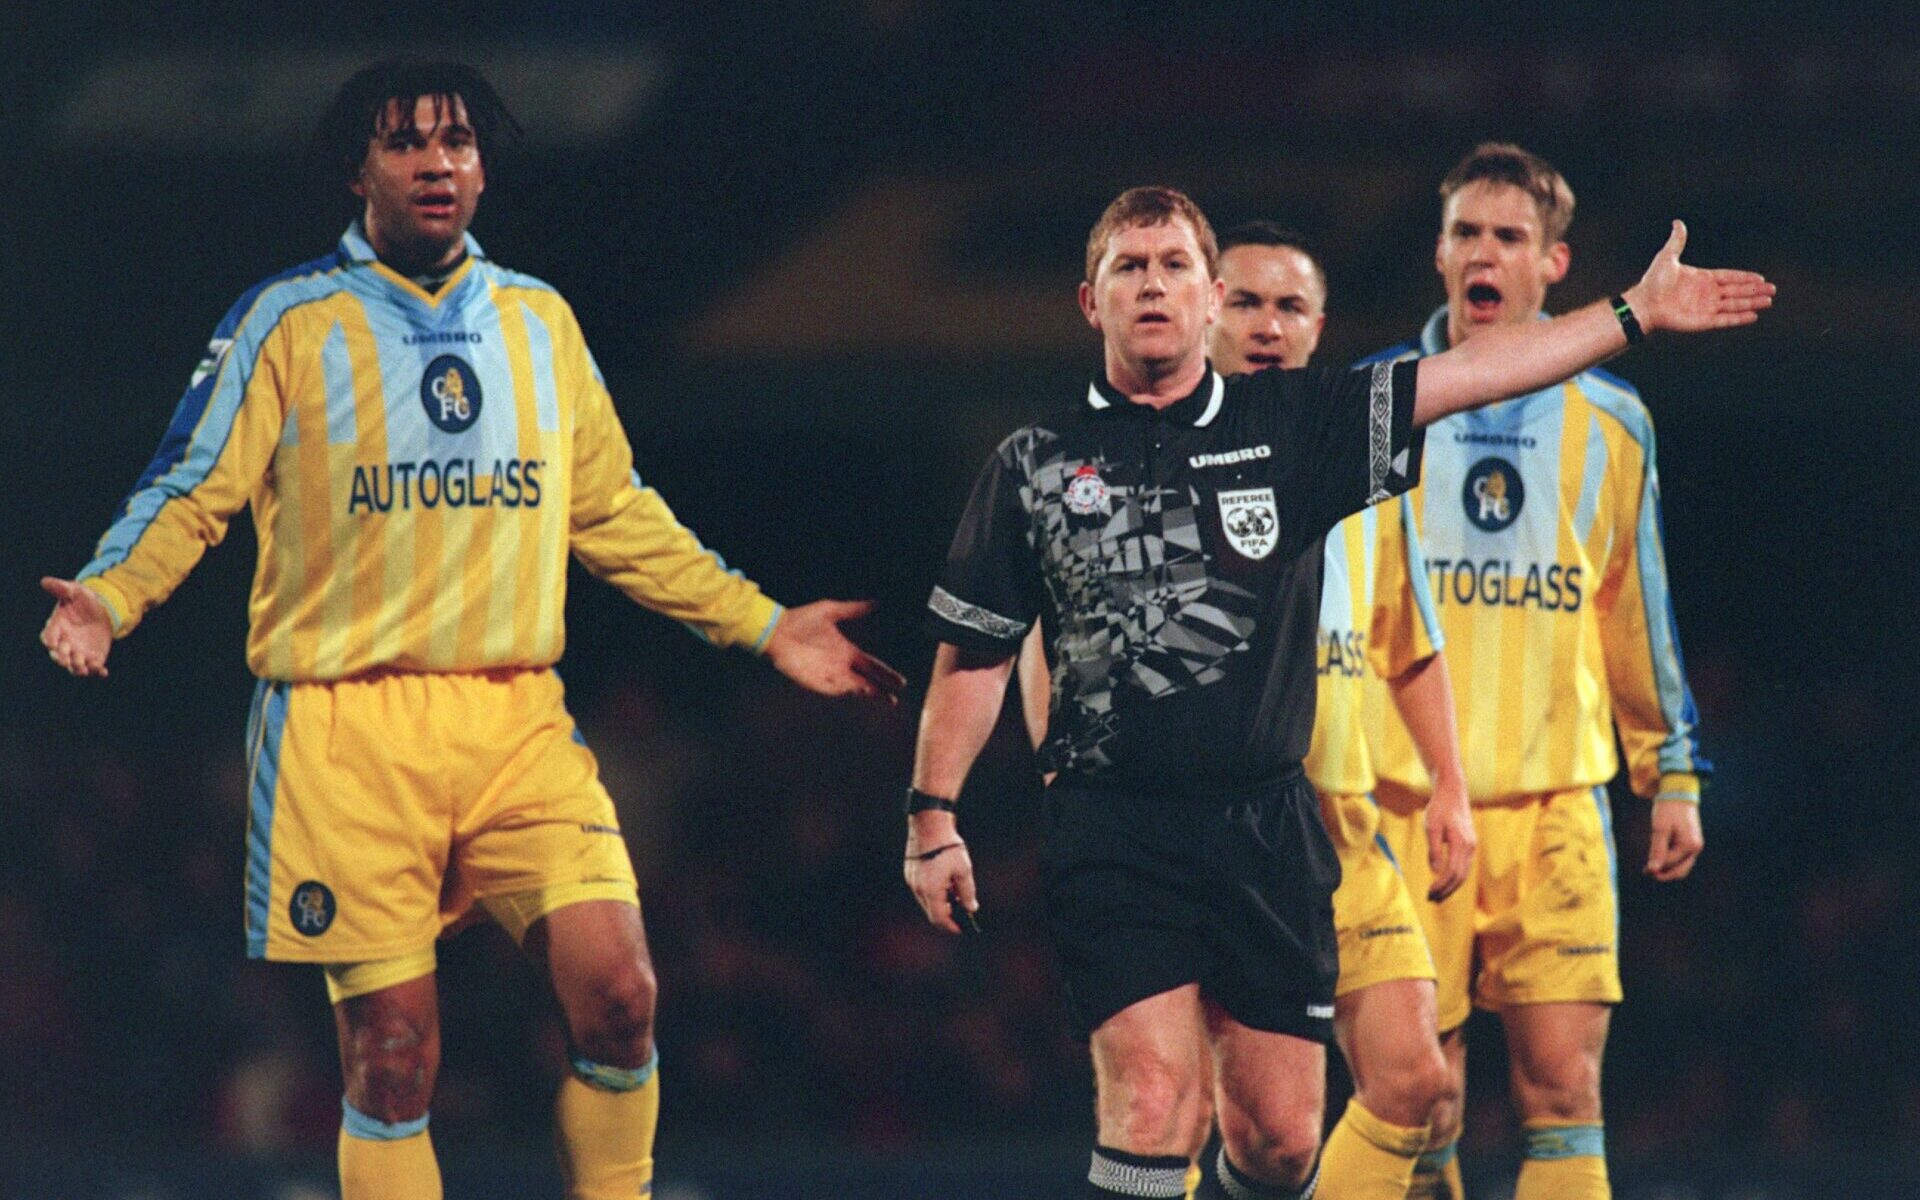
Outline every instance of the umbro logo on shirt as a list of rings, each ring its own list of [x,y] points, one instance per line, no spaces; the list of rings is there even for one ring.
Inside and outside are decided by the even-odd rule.
[[[1208,467],[1231,465],[1248,461],[1271,458],[1272,454],[1272,447],[1266,443],[1257,446],[1242,448],[1223,452],[1194,455],[1189,458],[1190,467],[1197,469]]]

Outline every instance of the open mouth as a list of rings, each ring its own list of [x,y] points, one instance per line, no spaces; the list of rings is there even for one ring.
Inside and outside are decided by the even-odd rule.
[[[413,207],[424,215],[431,216],[451,216],[455,205],[455,196],[449,191],[436,191],[417,195],[412,200]]]
[[[1491,283],[1479,282],[1468,285],[1465,295],[1469,312],[1474,316],[1490,317],[1497,313],[1503,298],[1501,291]]]
[[[1277,367],[1284,366],[1283,356],[1279,352],[1269,351],[1256,351],[1246,354],[1246,360],[1252,370],[1257,370],[1269,367]]]
[[[1166,314],[1157,312],[1147,312],[1139,315],[1136,319],[1136,325],[1171,325],[1171,319]]]

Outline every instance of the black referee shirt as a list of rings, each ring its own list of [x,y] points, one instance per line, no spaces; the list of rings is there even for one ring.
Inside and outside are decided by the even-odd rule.
[[[1269,370],[1224,379],[1210,369],[1195,392],[1160,411],[1131,401],[1097,378],[1078,407],[1015,432],[999,446],[975,485],[929,605],[928,628],[937,639],[989,654],[1013,655],[1036,618],[1045,622],[1054,697],[1043,761],[1079,782],[1169,793],[1203,793],[1259,784],[1288,774],[1308,750],[1314,714],[1316,636],[1324,534],[1346,515],[1415,485],[1424,437],[1412,427],[1416,363],[1360,369]]]

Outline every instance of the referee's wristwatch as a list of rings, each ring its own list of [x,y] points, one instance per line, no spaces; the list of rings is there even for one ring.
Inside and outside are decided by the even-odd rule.
[[[933,810],[957,812],[957,804],[955,800],[934,795],[909,786],[907,790],[904,808],[906,815],[911,816],[922,811]]]

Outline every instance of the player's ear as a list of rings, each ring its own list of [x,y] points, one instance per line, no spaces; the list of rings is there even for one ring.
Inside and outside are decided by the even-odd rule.
[[[1094,299],[1094,293],[1092,283],[1082,281],[1078,288],[1078,301],[1082,312],[1091,327],[1097,331],[1102,329]]]
[[[1444,228],[1436,237],[1434,256],[1434,263],[1436,271],[1444,279],[1446,275],[1445,258],[1445,233]]]
[[[1217,323],[1224,301],[1225,284],[1223,280],[1216,278],[1212,283],[1209,293],[1207,321],[1209,325]]]
[[[1547,284],[1556,284],[1562,281],[1570,268],[1571,254],[1570,245],[1564,241],[1555,243],[1548,251],[1546,256],[1547,262],[1545,276]]]

